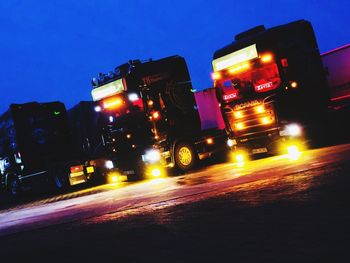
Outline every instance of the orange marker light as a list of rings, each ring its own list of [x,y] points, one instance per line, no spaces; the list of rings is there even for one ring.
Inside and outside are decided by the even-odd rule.
[[[261,122],[264,124],[269,124],[270,122],[269,118],[267,117],[263,117],[262,119],[261,117]]]
[[[211,138],[207,138],[206,141],[207,145],[208,143],[209,145],[214,143],[214,140]]]
[[[234,115],[236,118],[241,118],[243,115],[241,111],[236,111],[235,110]]]
[[[264,113],[265,111],[265,109],[263,105],[258,105],[260,106],[256,106],[255,109],[256,113]]]
[[[159,119],[160,117],[160,113],[157,111],[153,112],[152,115],[153,119]]]
[[[244,129],[244,124],[242,123],[237,123],[236,126],[238,130],[240,130]]]
[[[261,59],[262,62],[265,63],[271,62],[273,58],[272,54],[266,54],[262,56]]]
[[[292,82],[290,83],[292,84],[290,84],[292,88],[297,88],[298,87],[298,83],[294,81]]]
[[[213,72],[211,76],[213,80],[217,80],[221,79],[221,74],[218,72]]]

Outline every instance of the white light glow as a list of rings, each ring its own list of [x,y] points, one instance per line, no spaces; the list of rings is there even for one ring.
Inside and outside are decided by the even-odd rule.
[[[136,93],[132,93],[128,95],[128,97],[129,101],[133,102],[138,100],[139,98],[139,97]]]
[[[111,160],[107,160],[105,163],[105,167],[108,169],[113,169],[114,167],[114,165],[112,161]]]
[[[296,124],[290,124],[286,126],[285,129],[288,135],[293,136],[300,136],[302,132],[302,129],[300,125]]]
[[[143,157],[143,161],[153,163],[160,161],[161,157],[160,152],[158,150],[152,149],[147,151],[146,151],[145,155],[141,156]]]
[[[258,57],[258,53],[256,48],[256,44],[247,47],[229,54],[219,58],[213,60],[212,64],[213,66],[214,72],[219,71],[240,63],[253,59]]]

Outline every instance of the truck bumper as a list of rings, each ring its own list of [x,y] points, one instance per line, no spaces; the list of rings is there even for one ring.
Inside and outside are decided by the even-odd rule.
[[[273,155],[284,154],[287,150],[288,146],[294,145],[298,145],[298,148],[303,149],[306,147],[306,140],[301,136],[296,137],[288,136],[281,136],[278,130],[277,130],[272,133],[266,133],[253,136],[245,137],[235,138],[236,144],[230,150],[237,151],[243,151],[249,155],[269,154]]]

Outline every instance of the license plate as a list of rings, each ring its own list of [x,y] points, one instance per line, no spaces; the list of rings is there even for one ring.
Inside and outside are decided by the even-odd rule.
[[[128,171],[123,171],[124,174],[129,175],[135,174],[135,171],[133,170],[126,170]]]
[[[259,153],[263,153],[267,152],[267,148],[265,146],[264,148],[260,148],[252,149],[252,153],[255,154]]]
[[[87,173],[94,173],[94,167],[92,166],[90,166],[86,168]]]

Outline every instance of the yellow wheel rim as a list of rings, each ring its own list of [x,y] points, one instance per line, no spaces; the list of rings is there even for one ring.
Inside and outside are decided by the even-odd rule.
[[[192,160],[192,153],[190,149],[188,147],[184,146],[179,149],[179,160],[182,165],[187,166],[191,164]]]

